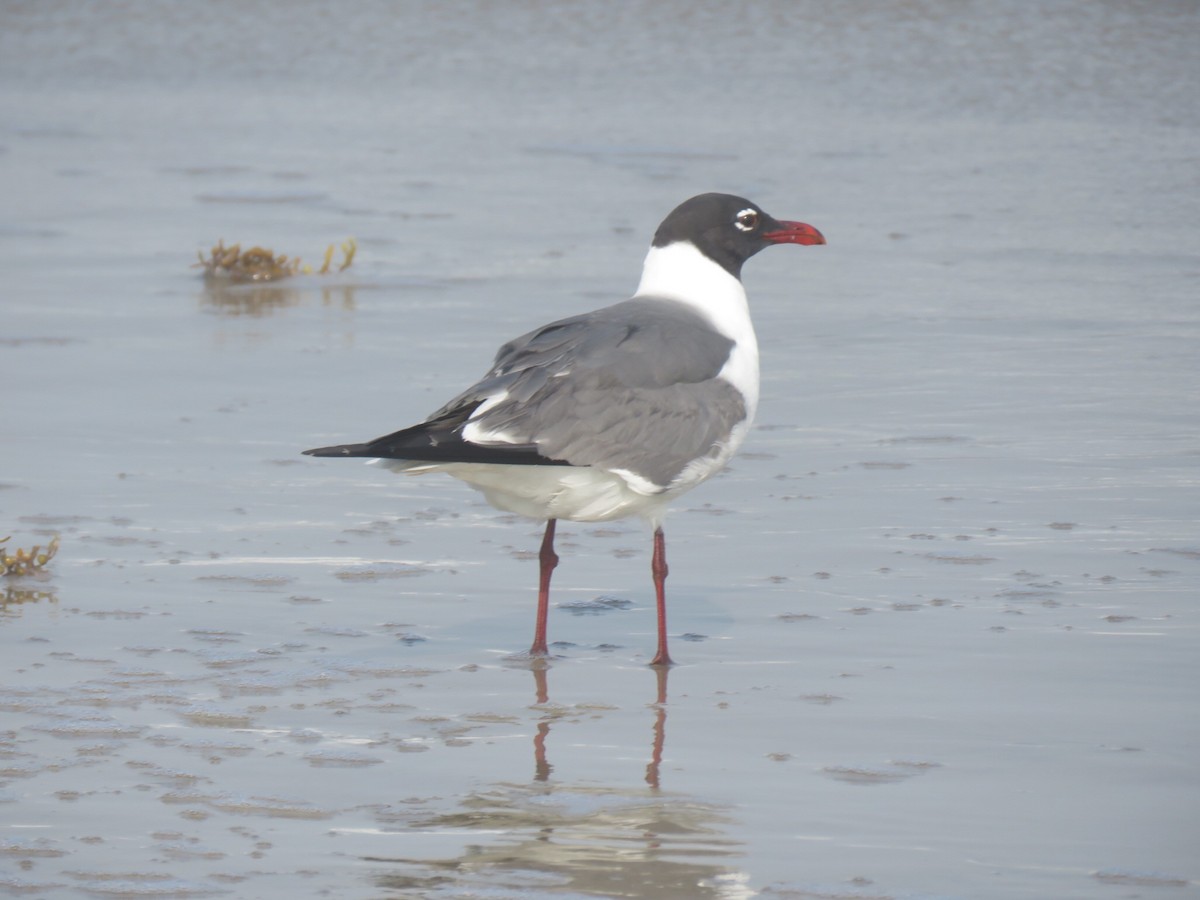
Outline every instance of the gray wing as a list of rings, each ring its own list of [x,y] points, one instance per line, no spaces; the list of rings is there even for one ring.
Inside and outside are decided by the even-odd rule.
[[[691,462],[712,452],[747,415],[743,396],[726,381],[716,377],[728,359],[734,342],[714,330],[707,320],[676,301],[640,298],[553,323],[510,341],[499,350],[491,371],[480,381],[430,417],[432,421],[471,408],[463,435],[474,444],[533,448],[542,456],[576,465],[629,470],[663,488]]]

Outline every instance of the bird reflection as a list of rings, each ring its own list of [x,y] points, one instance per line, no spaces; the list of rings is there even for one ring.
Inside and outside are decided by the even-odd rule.
[[[550,708],[549,672],[553,664],[540,659],[530,666],[534,681],[535,711],[540,716],[533,739],[534,776],[524,784],[500,782],[484,785],[459,798],[452,809],[436,813],[396,810],[380,818],[401,836],[414,832],[450,836],[468,834],[456,855],[426,859],[373,856],[365,860],[395,867],[375,876],[376,888],[411,896],[448,892],[475,895],[473,891],[536,898],[579,894],[600,896],[718,898],[738,895],[747,878],[738,866],[742,844],[726,835],[727,814],[722,808],[685,795],[660,790],[660,768],[665,737],[668,669],[656,669],[649,759],[642,784],[604,785],[588,780],[573,784],[550,778],[554,768],[548,759],[551,732],[560,719],[559,707]],[[396,846],[406,846],[402,836]]]

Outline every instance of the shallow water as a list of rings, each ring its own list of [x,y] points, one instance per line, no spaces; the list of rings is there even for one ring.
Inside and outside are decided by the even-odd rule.
[[[5,387],[0,526],[20,546],[63,539],[46,576],[0,584],[0,893],[42,897],[402,897],[1171,898],[1197,895],[1198,498],[1196,177],[1198,16],[1194,5],[1029,4],[663,4],[355,6],[337,14],[318,4],[121,5],[5,4],[0,12],[0,244],[4,266],[0,365]],[[673,670],[655,674],[648,535],[637,522],[561,526],[548,666],[513,658],[531,639],[538,525],[492,511],[464,486],[298,456],[302,448],[374,436],[419,419],[483,371],[498,343],[544,321],[627,296],[653,226],[680,200],[704,190],[731,190],[823,230],[829,246],[766,252],[745,270],[764,357],[759,426],[729,471],[681,500],[667,523]],[[318,260],[326,244],[355,235],[361,251],[349,272],[248,291],[206,288],[189,264],[220,237]]]

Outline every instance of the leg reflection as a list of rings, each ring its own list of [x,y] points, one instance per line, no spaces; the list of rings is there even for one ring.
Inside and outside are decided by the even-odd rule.
[[[656,699],[649,705],[654,711],[653,737],[649,760],[645,773],[645,782],[654,792],[660,789],[660,769],[665,743],[665,726],[667,715],[667,692],[670,669],[665,666],[657,666],[652,669],[656,680]],[[537,729],[533,742],[535,769],[534,782],[547,782],[554,768],[547,758],[547,743],[554,715],[550,714],[537,723]],[[550,664],[543,660],[536,660],[531,669],[534,678],[535,696],[535,706],[549,703],[548,675]]]
[[[658,791],[659,787],[659,773],[665,738],[665,730],[667,694],[667,686],[670,669],[666,666],[655,666],[654,670],[657,680],[657,700],[651,705],[655,710],[655,721],[653,731],[654,736],[650,761],[646,768],[645,780],[652,790]]]
[[[548,669],[550,664],[544,659],[537,659],[532,661],[531,670],[533,673],[535,685],[535,705],[546,704],[549,699],[548,695],[547,678]]]
[[[548,720],[544,719],[537,724],[537,733],[534,738],[535,771],[534,780],[538,782],[546,782],[554,767],[546,759],[546,740],[550,731],[550,724]],[[549,663],[543,659],[535,660],[531,668],[534,677],[535,691],[535,706],[547,703],[549,699],[548,690],[548,676]]]
[[[546,721],[538,722],[537,733],[534,738],[535,768],[534,780],[538,782],[547,782],[554,767],[547,760],[545,743],[550,731],[550,724]]]

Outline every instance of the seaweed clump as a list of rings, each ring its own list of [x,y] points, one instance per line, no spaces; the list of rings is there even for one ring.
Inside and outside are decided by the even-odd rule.
[[[285,254],[276,255],[273,250],[257,246],[252,247],[243,252],[239,243],[226,248],[222,239],[213,247],[207,257],[202,253],[198,254],[199,262],[193,267],[202,268],[204,278],[235,283],[261,283],[278,281],[300,274],[327,275],[333,270],[333,261],[336,250],[341,249],[342,261],[335,271],[344,272],[353,262],[357,249],[357,242],[351,238],[339,245],[330,244],[326,249],[322,265],[314,271],[311,266],[305,265],[299,257],[289,257]]]
[[[20,576],[33,574],[43,569],[46,565],[55,555],[59,547],[59,539],[55,535],[43,551],[40,545],[36,545],[27,551],[18,547],[10,554],[7,548],[0,547],[0,574],[7,576]],[[11,536],[0,539],[0,545],[5,544]]]

